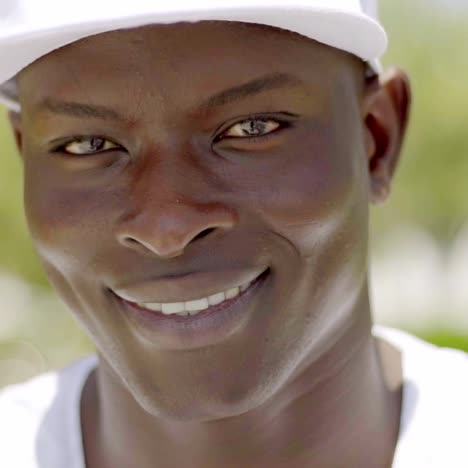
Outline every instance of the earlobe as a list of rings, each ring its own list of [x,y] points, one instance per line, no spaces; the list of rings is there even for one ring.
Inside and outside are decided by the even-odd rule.
[[[399,69],[393,69],[381,76],[379,81],[369,84],[364,100],[364,122],[366,134],[366,147],[367,151],[370,182],[370,199],[372,203],[382,203],[387,199],[390,192],[391,184],[399,159],[407,127],[411,101],[411,90],[409,80],[405,72]]]
[[[22,128],[22,121],[21,114],[17,112],[11,111],[8,114],[8,116],[13,132],[17,148],[22,155],[23,144],[22,146],[23,139],[22,136],[23,135]]]

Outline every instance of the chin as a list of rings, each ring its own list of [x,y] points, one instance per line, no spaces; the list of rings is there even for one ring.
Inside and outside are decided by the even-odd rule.
[[[260,372],[252,379],[245,378],[242,374],[238,374],[238,378],[233,381],[221,380],[214,381],[209,379],[201,384],[186,381],[185,385],[190,391],[179,391],[175,393],[158,386],[152,386],[145,382],[135,382],[131,385],[130,390],[135,400],[145,412],[155,417],[178,422],[206,422],[239,416],[254,410],[262,405],[273,396],[280,385],[272,385],[272,380],[279,381],[279,379],[268,378],[264,373]]]

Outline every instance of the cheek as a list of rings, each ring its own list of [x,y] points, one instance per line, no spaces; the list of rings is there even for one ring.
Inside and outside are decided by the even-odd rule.
[[[118,215],[121,198],[113,191],[87,187],[73,186],[63,178],[54,176],[53,171],[39,170],[31,166],[25,166],[25,184],[24,195],[26,215],[33,240],[40,255],[61,269],[72,269],[77,265],[81,265],[95,256],[104,241],[109,242],[111,220]]]
[[[316,246],[318,242],[329,239],[331,235],[343,234],[343,230],[352,229],[353,225],[361,231],[362,226],[366,226],[367,214],[365,168],[365,161],[360,143],[336,128],[325,129],[321,128],[314,136],[303,135],[302,143],[296,148],[292,148],[282,167],[273,169],[266,179],[269,181],[267,189],[260,197],[260,203],[256,203],[261,217],[271,226],[273,230],[290,241],[306,257]]]

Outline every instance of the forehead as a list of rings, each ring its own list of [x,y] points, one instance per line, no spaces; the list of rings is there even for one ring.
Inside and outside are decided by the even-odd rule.
[[[20,76],[21,95],[33,101],[41,100],[45,96],[67,97],[71,94],[83,98],[95,92],[104,99],[137,90],[145,93],[154,93],[169,97],[195,89],[199,92],[215,92],[220,88],[232,85],[271,73],[290,73],[305,82],[319,84],[328,82],[343,73],[343,69],[351,70],[362,69],[362,62],[352,55],[325,45],[295,33],[263,25],[222,21],[217,22],[181,23],[170,25],[154,25],[126,30],[120,30],[89,37],[55,51],[40,59],[23,71]]]

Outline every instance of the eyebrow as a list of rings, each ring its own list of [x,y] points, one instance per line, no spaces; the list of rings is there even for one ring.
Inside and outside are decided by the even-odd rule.
[[[40,103],[38,107],[52,113],[78,118],[90,118],[104,120],[124,121],[126,119],[116,111],[107,107],[98,105],[90,105],[76,102],[66,101],[62,101],[50,98],[46,98]]]
[[[272,73],[232,88],[223,91],[211,97],[201,105],[201,110],[205,112],[224,105],[271,90],[301,85],[304,83],[301,80],[293,75],[285,73]],[[52,113],[77,118],[88,118],[104,120],[123,121],[128,120],[116,111],[108,107],[97,105],[92,105],[70,101],[62,101],[48,97],[40,102],[38,107]]]
[[[223,91],[211,97],[201,106],[202,110],[207,111],[230,103],[236,101],[267,91],[288,87],[296,86],[304,84],[301,80],[293,75],[285,73],[272,73],[232,88]]]

